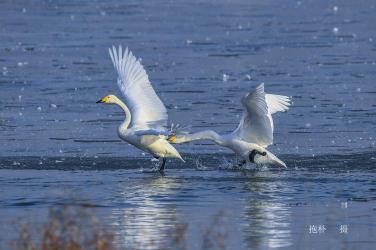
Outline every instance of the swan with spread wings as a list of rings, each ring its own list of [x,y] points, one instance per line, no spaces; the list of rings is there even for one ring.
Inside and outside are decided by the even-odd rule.
[[[118,105],[125,112],[125,120],[118,128],[118,134],[121,139],[138,148],[153,155],[156,158],[162,158],[162,162],[158,171],[163,172],[165,167],[166,158],[177,158],[184,161],[177,150],[168,142],[167,117],[168,119],[167,111],[164,105],[155,92],[149,80],[148,75],[138,59],[127,48],[123,51],[120,45],[118,50],[113,46],[109,51],[110,57],[118,75],[117,83],[125,98],[125,104],[114,95],[108,95],[100,99],[97,103],[114,104]]]
[[[262,83],[256,87],[253,91],[248,93],[241,99],[241,103],[245,110],[242,118],[236,130],[228,134],[221,135],[211,130],[207,130],[190,134],[182,132],[171,135],[168,140],[172,143],[181,143],[198,140],[210,140],[219,145],[230,149],[243,158],[239,165],[240,166],[249,162],[258,164],[275,165],[286,167],[286,164],[265,148],[273,143],[273,138],[274,126],[272,116],[273,113],[287,111],[290,105],[290,98],[286,96],[270,94],[264,93],[264,84]]]

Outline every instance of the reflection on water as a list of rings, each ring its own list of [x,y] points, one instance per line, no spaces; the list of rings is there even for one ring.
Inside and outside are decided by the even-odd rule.
[[[292,245],[291,231],[289,222],[291,213],[286,205],[282,203],[265,202],[255,201],[249,201],[249,206],[245,208],[246,210],[244,218],[248,223],[244,231],[245,237],[249,247],[255,246],[261,248],[265,247],[270,248],[286,247]]]
[[[268,182],[263,182],[259,178],[261,174],[257,173],[252,178],[244,183],[244,189],[253,194],[250,198],[246,200],[246,204],[244,208],[244,234],[249,248],[270,248],[287,247],[292,245],[291,228],[290,222],[291,220],[291,212],[287,205],[289,197],[278,197],[278,192],[287,193],[291,192],[291,188],[289,188],[288,183],[282,181]],[[263,177],[266,173],[261,173]]]
[[[185,240],[183,245],[190,249],[199,249],[211,242],[224,242],[229,249],[303,248],[318,244],[324,248],[330,240],[335,245],[344,246],[362,241],[362,244],[370,249],[376,228],[373,212],[376,203],[375,163],[374,152],[353,155],[329,155],[317,158],[294,155],[285,156],[289,166],[296,162],[296,167],[285,170],[274,168],[253,169],[249,170],[224,169],[219,166],[223,155],[212,155],[200,156],[202,165],[206,168],[195,169],[195,159],[193,155],[185,165],[170,164],[163,178],[158,173],[146,172],[139,170],[152,167],[149,160],[116,158],[67,159],[56,162],[55,158],[44,158],[44,165],[39,165],[39,159],[31,158],[0,158],[0,170],[0,189],[2,193],[0,204],[0,229],[6,225],[12,225],[11,221],[18,217],[26,217],[30,220],[37,218],[44,218],[50,207],[66,204],[82,204],[95,208],[96,215],[116,234],[116,243],[120,248],[131,247],[146,249],[171,248],[173,236],[185,224],[188,230],[182,232]],[[321,235],[310,235],[306,229],[311,225],[326,225],[327,231]],[[341,224],[348,224],[351,231],[348,235],[338,235],[337,227]],[[14,236],[14,231],[4,229],[0,239],[0,243]],[[341,202],[348,202],[348,209],[341,208]],[[73,171],[52,170],[54,168],[69,168]],[[227,154],[228,160],[234,157]],[[213,240],[207,240],[208,234]],[[51,164],[50,169],[44,166]]]
[[[177,183],[166,178],[157,177],[136,183],[132,183],[120,184],[121,193],[119,194],[128,206],[121,208],[116,208],[111,211],[111,218],[113,221],[113,225],[116,229],[118,244],[124,246],[134,246],[140,249],[160,249],[165,247],[166,239],[172,232],[177,231],[173,229],[177,224],[176,220],[177,216],[174,208],[163,203],[164,198],[168,198],[178,187]]]

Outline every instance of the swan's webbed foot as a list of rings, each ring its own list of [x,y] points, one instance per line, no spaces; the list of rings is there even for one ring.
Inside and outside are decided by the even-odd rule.
[[[264,156],[266,156],[267,153],[265,151],[263,152],[257,151],[259,150],[252,150],[249,155],[249,158],[250,162],[254,163],[254,159],[257,154]]]
[[[162,174],[160,175],[164,175],[164,171],[166,162],[166,159],[164,158],[162,158],[162,163],[159,169],[159,172]]]

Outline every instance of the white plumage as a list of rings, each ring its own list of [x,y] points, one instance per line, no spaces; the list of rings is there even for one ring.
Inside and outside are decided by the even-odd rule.
[[[153,89],[146,72],[138,59],[126,48],[123,54],[121,45],[117,53],[115,46],[108,50],[113,63],[113,64],[118,74],[118,85],[122,93],[124,94],[127,106],[130,108],[132,115],[131,127],[143,129],[152,126],[161,129],[166,129],[168,116],[166,108]]]
[[[255,143],[263,147],[267,147],[273,143],[273,137],[274,127],[273,120],[271,115],[277,112],[282,112],[287,111],[290,104],[288,96],[283,96],[264,93],[264,84],[262,83],[256,87],[254,91],[248,93],[240,100],[245,110],[243,116],[237,129],[233,133],[243,140],[251,143]]]
[[[273,143],[273,135],[274,129],[273,120],[271,115],[277,112],[282,112],[287,111],[290,105],[290,98],[286,96],[267,94],[264,91],[264,84],[262,83],[256,87],[253,91],[248,93],[240,100],[244,108],[244,113],[236,130],[229,134],[220,135],[213,131],[209,130],[198,132],[199,133],[187,134],[182,133],[170,137],[169,141],[175,143],[182,143],[197,140],[205,139],[214,141],[217,144],[229,148],[239,155],[243,157],[246,161],[261,164],[274,164],[286,167],[286,165],[274,155],[265,149],[265,148]]]
[[[118,129],[118,134],[120,138],[140,149],[153,155],[154,157],[163,159],[160,171],[164,171],[165,158],[169,157],[183,160],[177,150],[166,140],[168,132],[166,129],[168,116],[166,108],[153,89],[146,72],[138,59],[126,48],[124,52],[120,45],[118,50],[113,46],[109,51],[110,57],[118,75],[118,85],[125,98],[125,104],[120,99],[113,95],[108,95],[100,99],[97,103],[117,104],[125,113],[125,119]]]

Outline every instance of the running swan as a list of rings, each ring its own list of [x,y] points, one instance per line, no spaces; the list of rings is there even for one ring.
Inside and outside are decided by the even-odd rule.
[[[121,139],[138,148],[153,155],[157,159],[162,158],[162,163],[159,168],[160,173],[164,171],[166,158],[177,158],[184,161],[178,152],[167,140],[168,131],[167,130],[167,111],[164,105],[157,95],[152,87],[145,69],[128,48],[123,53],[121,45],[118,50],[113,46],[109,51],[113,64],[118,74],[118,78],[117,82],[119,87],[125,98],[126,104],[114,95],[108,95],[100,99],[97,103],[114,104],[118,105],[125,112],[125,120],[118,128],[118,134]]]
[[[239,165],[240,167],[248,162],[259,164],[274,165],[282,166],[286,168],[286,164],[265,148],[273,143],[273,132],[274,128],[272,116],[271,115],[277,112],[282,112],[287,111],[290,104],[290,98],[286,96],[267,94],[264,91],[264,84],[262,83],[251,92],[247,94],[240,100],[245,110],[243,116],[237,129],[230,134],[220,135],[211,130],[207,130],[190,134],[182,133],[170,136],[168,140],[172,143],[182,143],[197,140],[210,140],[219,145],[230,149],[243,158]]]

